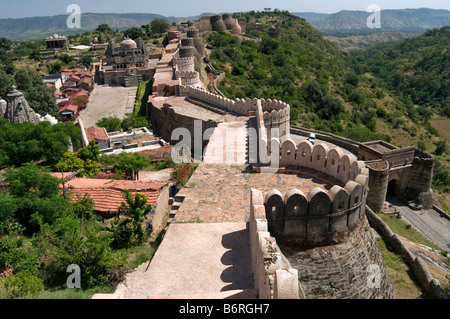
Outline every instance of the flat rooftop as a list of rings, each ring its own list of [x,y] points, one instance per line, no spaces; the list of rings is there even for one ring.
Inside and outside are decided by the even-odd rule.
[[[388,152],[392,150],[397,149],[397,147],[393,145],[383,141],[373,141],[371,142],[363,143],[363,145],[381,154]]]

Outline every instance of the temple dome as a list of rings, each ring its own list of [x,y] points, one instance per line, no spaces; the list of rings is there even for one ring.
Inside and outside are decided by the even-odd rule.
[[[120,44],[120,48],[123,49],[136,49],[137,47],[137,43],[133,40],[129,38],[125,38]]]

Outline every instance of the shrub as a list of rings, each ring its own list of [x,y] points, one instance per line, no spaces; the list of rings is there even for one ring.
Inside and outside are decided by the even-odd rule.
[[[142,227],[145,217],[153,210],[153,206],[145,195],[141,193],[132,194],[130,191],[126,190],[124,197],[126,201],[120,205],[118,212],[115,218],[111,223],[111,226],[105,229],[112,233],[115,245],[119,248],[124,247],[130,247],[130,246],[142,243],[146,236],[145,231]]]
[[[3,280],[2,284],[5,295],[7,299],[27,298],[34,297],[40,292],[44,289],[44,285],[41,279],[25,271],[22,271],[14,274]]]
[[[447,151],[447,145],[445,140],[441,140],[436,143],[436,149],[434,153],[435,155],[439,156],[443,154]]]
[[[96,220],[81,218],[69,213],[67,215],[56,220],[53,225],[43,225],[40,233],[35,237],[36,245],[44,241],[49,244],[48,250],[50,251],[41,266],[43,278],[47,285],[52,286],[61,286],[65,284],[67,279],[67,267],[72,264],[79,265],[81,272],[81,285],[82,289],[87,289],[99,285],[108,284],[108,272],[114,269],[119,268],[124,265],[124,257],[121,252],[114,252],[110,246],[112,241],[111,237],[99,224]]]
[[[182,187],[186,184],[192,174],[195,170],[196,169],[196,165],[192,164],[180,163],[175,166],[172,172],[172,174],[171,179],[177,183],[177,186]]]

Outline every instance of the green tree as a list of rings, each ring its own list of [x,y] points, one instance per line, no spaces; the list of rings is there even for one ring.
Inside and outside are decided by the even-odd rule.
[[[152,20],[150,24],[151,30],[156,34],[159,36],[160,36],[167,31],[170,25],[170,23],[166,20],[161,18],[157,18],[153,20]]]
[[[124,195],[125,202],[120,205],[118,212],[115,218],[111,223],[111,226],[106,228],[109,232],[111,232],[117,247],[129,247],[133,245],[140,244],[147,237],[144,229],[142,226],[146,216],[153,210],[153,206],[145,195],[140,193],[133,194],[127,189]]]
[[[17,85],[17,89],[23,92],[25,97],[31,108],[36,112],[43,116],[47,114],[53,115],[57,114],[56,98],[51,94],[53,92],[48,88],[46,87],[42,80],[42,77],[36,73],[32,71],[28,71],[21,69],[15,75],[14,79]]]
[[[132,113],[126,115],[125,119],[122,120],[122,128],[124,131],[128,131],[130,129],[144,127],[148,127],[149,123],[146,118],[142,116],[137,114]]]
[[[12,219],[18,209],[17,203],[16,201],[16,197],[12,196],[12,195],[0,193],[0,235],[4,233],[5,229],[6,231]]]
[[[445,140],[441,140],[436,143],[436,148],[434,152],[435,155],[439,156],[443,154],[447,151],[447,144]]]
[[[60,181],[56,178],[46,173],[33,164],[27,164],[18,168],[13,167],[6,170],[4,176],[9,183],[7,190],[10,196],[9,201],[15,199],[15,217],[22,225],[30,230],[37,226],[42,221],[50,223],[63,213],[68,204],[62,195],[60,185]],[[10,201],[9,205],[14,205]]]
[[[97,32],[104,33],[109,33],[113,32],[113,29],[107,24],[100,24],[96,29]]]
[[[98,162],[100,158],[100,154],[99,147],[95,142],[91,141],[87,147],[81,148],[75,153],[65,153],[60,161],[55,166],[58,171],[62,171],[69,172],[79,171],[81,175],[90,177],[94,177],[98,175],[100,171],[99,172]]]
[[[89,67],[93,61],[92,57],[89,55],[85,54],[81,56],[79,62],[80,60],[80,63],[86,67]]]
[[[15,83],[13,76],[10,75],[6,73],[3,69],[4,68],[0,68],[0,97],[6,99],[7,94],[11,91],[11,88]]]
[[[134,40],[136,40],[144,35],[141,28],[137,27],[133,27],[124,31],[124,35]]]
[[[103,118],[99,121],[96,124],[96,126],[105,128],[107,132],[111,132],[120,131],[122,128],[122,122],[119,118],[115,117],[110,117],[108,118]]]
[[[44,285],[41,279],[32,274],[25,271],[20,272],[16,273],[3,280],[2,284],[6,293],[6,298],[10,299],[25,298],[30,298],[35,297],[44,289]]]
[[[54,165],[60,160],[68,149],[71,141],[75,146],[80,136],[80,130],[72,123],[59,123],[55,125],[51,125],[47,122],[42,122],[35,125],[29,122],[19,123],[10,123],[5,119],[0,119],[0,164],[5,165],[14,165],[18,166],[28,162],[44,160],[46,165]]]

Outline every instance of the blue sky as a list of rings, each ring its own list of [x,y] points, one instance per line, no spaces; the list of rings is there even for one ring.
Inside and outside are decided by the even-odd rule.
[[[419,0],[403,0],[399,1],[379,0],[341,0],[337,1],[325,0],[306,1],[302,0],[225,0],[221,1],[191,0],[161,0],[157,1],[153,0],[32,0],[0,0],[0,18],[15,18],[37,16],[49,16],[61,14],[67,14],[66,9],[69,4],[78,4],[83,12],[112,13],[129,13],[133,12],[156,13],[161,15],[182,17],[196,15],[206,12],[218,13],[257,10],[262,10],[266,7],[276,8],[293,12],[309,12],[334,13],[343,10],[365,10],[371,4],[377,4],[383,9],[423,8],[444,9],[450,10],[450,0],[433,0],[429,1]]]

